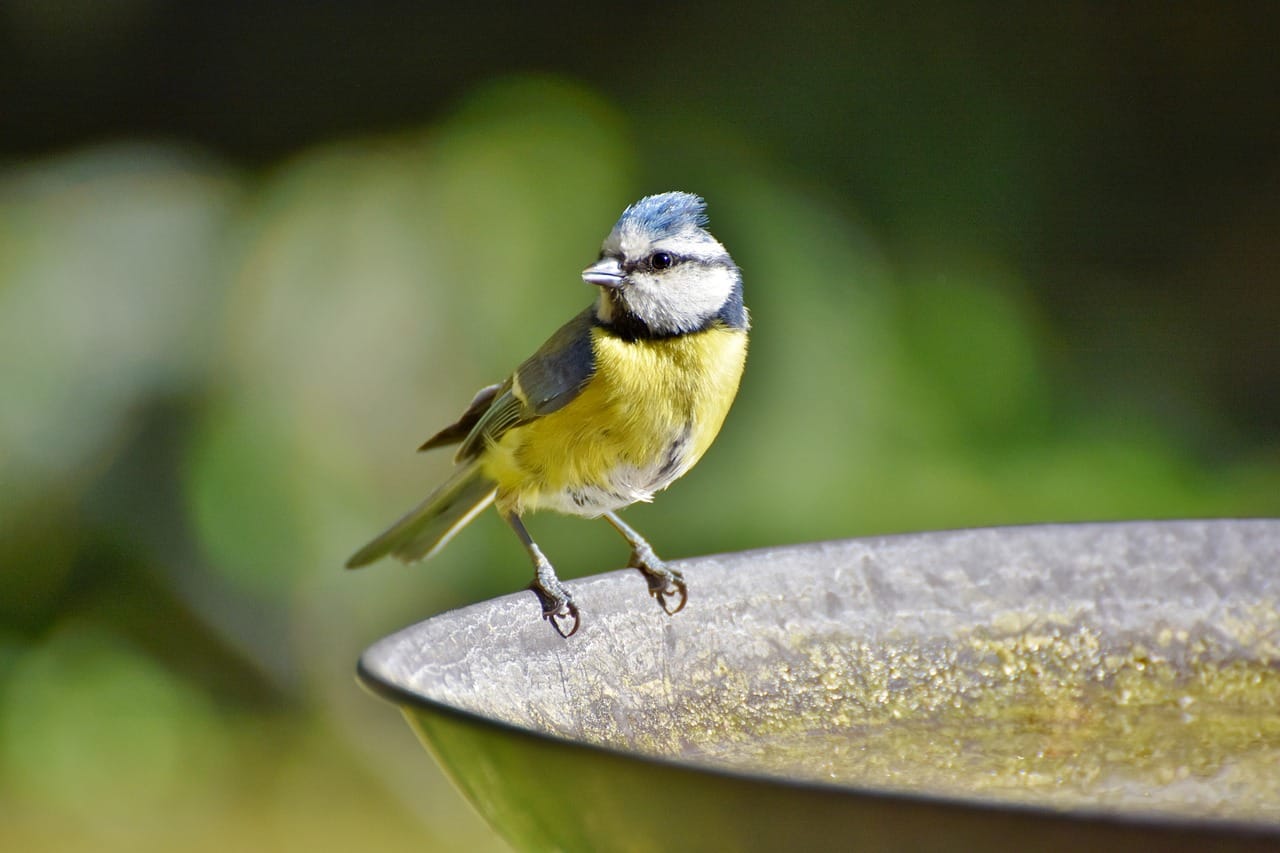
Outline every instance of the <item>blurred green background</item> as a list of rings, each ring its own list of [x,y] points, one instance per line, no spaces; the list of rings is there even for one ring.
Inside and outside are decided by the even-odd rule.
[[[751,357],[739,400],[717,445],[694,473],[659,500],[626,514],[669,557],[816,539],[967,525],[1150,517],[1280,515],[1280,68],[1277,6],[1210,3],[1034,6],[942,1],[892,13],[882,4],[647,3],[630,11],[552,2],[520,10],[484,0],[445,11],[428,4],[191,3],[10,0],[0,5],[0,848],[7,850],[502,849],[420,750],[395,713],[356,688],[352,665],[365,645],[428,614],[523,587],[530,571],[515,538],[489,513],[429,565],[343,572],[348,554],[422,496],[448,469],[447,454],[417,456],[412,449],[592,298],[578,277],[624,205],[645,193],[682,188],[707,196],[714,230],[742,265],[754,322]],[[627,555],[606,525],[539,515],[529,525],[566,577],[616,568]]]

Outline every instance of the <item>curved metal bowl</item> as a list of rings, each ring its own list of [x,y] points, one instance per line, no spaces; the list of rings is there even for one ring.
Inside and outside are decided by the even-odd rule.
[[[374,644],[359,661],[363,684],[396,704],[470,801],[516,848],[565,850],[998,849],[1003,846],[1043,850],[1277,850],[1280,843],[1280,520],[1226,520],[1041,526],[943,532],[832,542],[717,556],[682,562],[690,593],[687,610],[670,618],[649,601],[638,572],[614,572],[570,583],[584,616],[581,631],[565,642],[541,622],[532,595],[512,595],[434,617]]]

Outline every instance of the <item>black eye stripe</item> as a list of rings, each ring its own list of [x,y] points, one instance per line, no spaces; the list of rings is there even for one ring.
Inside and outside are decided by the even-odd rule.
[[[677,265],[688,262],[694,259],[670,251],[660,250],[640,259],[627,261],[622,264],[623,271],[628,273],[638,271],[658,272],[669,269]]]

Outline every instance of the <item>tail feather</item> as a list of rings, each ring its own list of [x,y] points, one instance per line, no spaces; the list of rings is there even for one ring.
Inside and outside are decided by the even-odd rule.
[[[353,555],[346,563],[346,568],[360,568],[390,553],[406,563],[432,556],[494,499],[496,485],[481,473],[478,464],[473,462],[461,467],[447,480],[421,503]]]

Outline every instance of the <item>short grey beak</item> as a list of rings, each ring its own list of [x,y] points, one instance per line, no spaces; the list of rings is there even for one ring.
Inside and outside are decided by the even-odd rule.
[[[603,287],[614,288],[620,287],[625,281],[619,261],[611,257],[605,257],[583,271],[582,278],[586,283]]]

